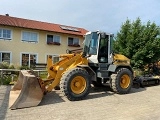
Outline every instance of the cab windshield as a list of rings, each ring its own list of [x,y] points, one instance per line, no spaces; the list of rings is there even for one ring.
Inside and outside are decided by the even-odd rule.
[[[96,55],[97,53],[98,42],[99,34],[98,36],[97,32],[90,32],[92,33],[88,34],[85,36],[84,49],[83,51],[85,55],[89,54],[92,55]]]

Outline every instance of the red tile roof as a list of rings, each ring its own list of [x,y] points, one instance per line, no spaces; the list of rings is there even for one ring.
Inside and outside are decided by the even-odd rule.
[[[0,25],[9,26],[24,28],[26,28],[40,30],[55,32],[62,33],[77,35],[83,35],[88,31],[82,28],[80,28],[69,26],[63,25],[50,23],[38,21],[26,19],[13,17],[5,15],[0,15]],[[69,30],[67,30],[63,28],[67,28]]]

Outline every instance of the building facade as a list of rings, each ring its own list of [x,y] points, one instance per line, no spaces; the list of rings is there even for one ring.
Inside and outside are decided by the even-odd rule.
[[[84,39],[84,35],[87,31],[86,29],[69,26],[57,24],[49,23],[38,21],[19,18],[8,16],[10,15],[0,15],[0,62],[7,62],[10,64],[18,65],[23,66],[29,66],[29,67],[34,63],[46,63],[48,55],[52,55],[53,61],[54,62],[58,61],[59,59],[59,54],[63,54],[66,53],[66,49],[70,49],[70,50],[79,48],[83,48],[82,43]]]

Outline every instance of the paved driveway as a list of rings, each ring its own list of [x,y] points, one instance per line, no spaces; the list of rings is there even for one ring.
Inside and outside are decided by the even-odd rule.
[[[9,110],[8,107],[9,92],[11,88],[10,86],[0,86],[0,120],[4,120],[2,119],[9,120],[160,120],[160,86],[156,86],[137,89],[132,89],[130,94],[122,95],[115,94],[111,92],[110,92],[108,88],[103,88],[99,89],[97,88],[93,88],[92,87],[91,92],[85,100],[72,102],[69,101],[65,98],[60,95],[59,91],[53,91],[44,96],[39,106],[35,107],[21,109],[13,110]]]

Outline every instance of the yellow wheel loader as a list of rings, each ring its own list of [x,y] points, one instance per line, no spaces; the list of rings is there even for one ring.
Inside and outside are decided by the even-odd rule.
[[[113,91],[120,94],[125,94],[129,92],[132,86],[133,80],[133,71],[130,65],[130,60],[123,55],[117,54],[112,53],[113,34],[102,32],[97,31],[95,32],[89,32],[85,34],[84,46],[81,53],[77,53],[74,51],[67,50],[67,53],[60,55],[61,60],[53,65],[52,61],[52,57],[50,55],[47,60],[48,80],[43,80],[35,75],[31,72],[23,69],[20,73],[19,78],[17,82],[13,87],[10,93],[10,108],[13,109],[36,106],[40,103],[43,96],[45,94],[52,91],[56,86],[59,86],[62,93],[65,96],[71,101],[75,101],[83,99],[88,95],[92,83],[95,86],[100,86],[104,84],[109,84]]]

